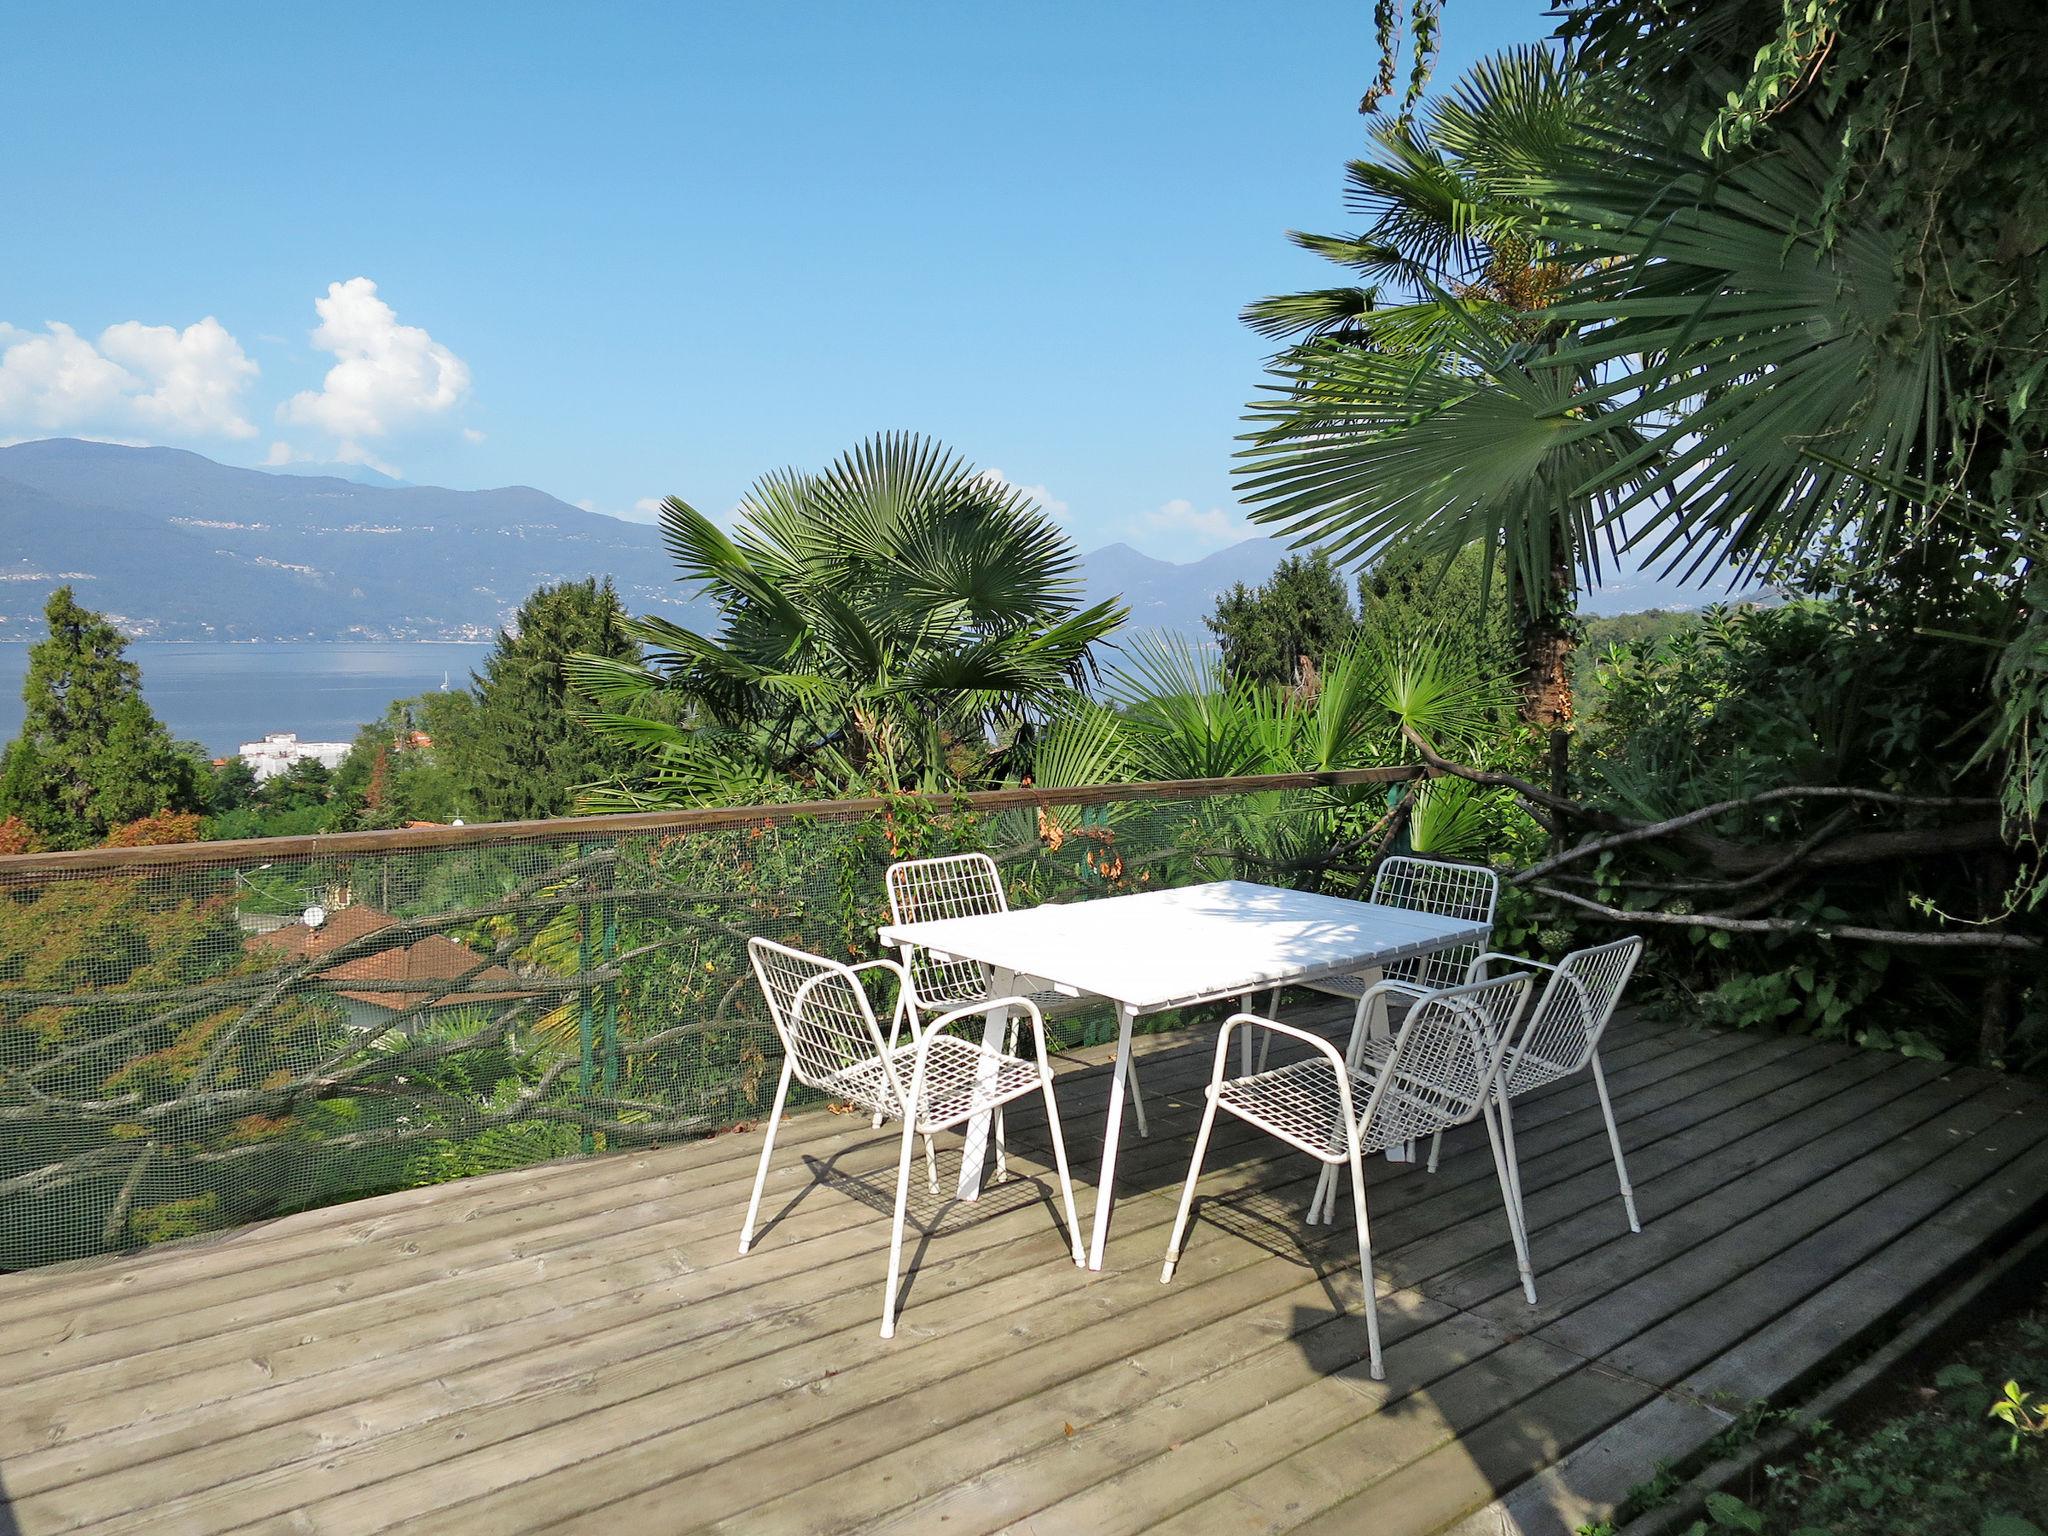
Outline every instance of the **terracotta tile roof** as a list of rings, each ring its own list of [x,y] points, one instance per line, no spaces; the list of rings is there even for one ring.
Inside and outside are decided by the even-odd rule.
[[[440,934],[429,934],[407,945],[357,956],[316,974],[328,982],[402,981],[416,983],[452,980],[469,972],[482,958],[473,951]],[[271,932],[252,936],[247,947],[275,951],[287,956],[320,956],[395,924],[396,919],[370,906],[354,904],[334,910],[318,929],[296,922]],[[512,1000],[534,994],[520,988],[515,974],[493,962],[470,976],[462,991],[425,1004],[434,1009]],[[369,987],[336,988],[339,996],[396,1011],[418,1008],[430,994],[418,991],[382,991]],[[469,990],[481,987],[508,988],[488,991]]]

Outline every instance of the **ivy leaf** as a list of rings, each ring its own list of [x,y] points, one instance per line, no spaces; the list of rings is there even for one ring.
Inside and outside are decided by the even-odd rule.
[[[1714,1524],[1722,1528],[1761,1533],[1764,1528],[1764,1517],[1761,1511],[1755,1510],[1738,1498],[1723,1492],[1709,1494],[1705,1502],[1707,1511]],[[2008,1533],[1993,1533],[1993,1536],[2021,1536],[2018,1532]]]
[[[1980,1371],[1968,1366],[1958,1363],[1946,1366],[1936,1376],[1934,1386],[1943,1390],[1982,1386],[1984,1379]]]

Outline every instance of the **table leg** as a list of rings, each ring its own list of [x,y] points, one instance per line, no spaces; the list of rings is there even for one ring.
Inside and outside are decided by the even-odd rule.
[[[967,1121],[957,1192],[960,1199],[976,1200],[981,1190],[993,1119],[993,1112],[981,1112]],[[983,1046],[986,1052],[1001,1052],[1006,1044],[1007,1009],[993,1008],[985,1014]],[[1007,996],[1015,990],[1015,973],[991,969],[988,973],[989,996]],[[992,1056],[985,1056],[978,1073],[987,1088],[993,1087],[999,1068]]]
[[[1102,1267],[1107,1231],[1114,1198],[1114,1178],[1126,1082],[1129,1073],[1135,1010],[1119,1005],[1120,1027],[1115,1069],[1113,1074],[1098,1182],[1098,1190],[1088,1268],[1097,1271]]]

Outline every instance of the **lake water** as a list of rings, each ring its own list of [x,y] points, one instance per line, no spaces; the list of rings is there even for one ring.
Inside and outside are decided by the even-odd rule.
[[[270,731],[294,731],[304,740],[349,741],[359,727],[379,717],[391,701],[441,687],[466,687],[472,669],[481,666],[491,647],[484,643],[133,643],[126,654],[140,666],[145,696],[174,737],[201,742],[213,756],[225,755]],[[29,646],[0,643],[0,743],[17,735],[23,718],[22,690]]]

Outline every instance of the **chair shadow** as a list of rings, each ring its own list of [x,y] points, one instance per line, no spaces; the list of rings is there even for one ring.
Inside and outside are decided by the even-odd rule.
[[[4,1475],[0,1475],[0,1536],[22,1536],[22,1530],[13,1512],[14,1508],[13,1502],[6,1489]]]
[[[1009,1173],[1000,1183],[995,1180],[992,1153],[980,1197],[969,1201],[956,1195],[962,1153],[959,1144],[937,1148],[939,1191],[932,1192],[922,1154],[914,1157],[905,1214],[906,1226],[916,1239],[904,1255],[896,1303],[900,1314],[907,1309],[935,1235],[954,1234],[1031,1206],[1044,1206],[1070,1258],[1074,1242],[1086,1240],[1068,1229],[1055,1174],[1017,1167],[1014,1154],[1021,1150],[1012,1138]],[[898,1173],[894,1166],[856,1173],[840,1167],[845,1150],[823,1159],[807,1153],[803,1162],[812,1175],[811,1188],[831,1188],[893,1221]]]

